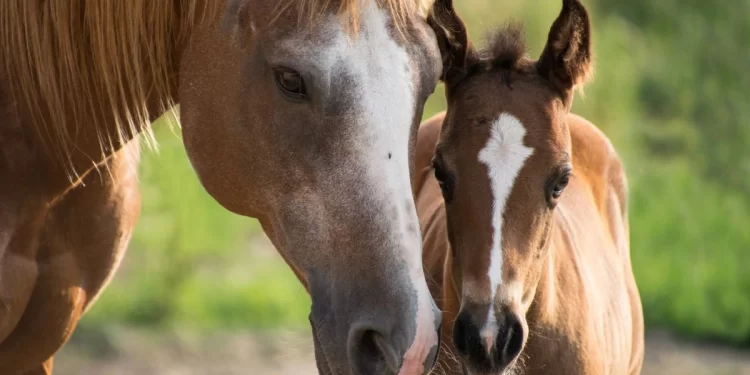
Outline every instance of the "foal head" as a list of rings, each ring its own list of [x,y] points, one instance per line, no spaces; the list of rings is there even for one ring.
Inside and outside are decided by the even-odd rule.
[[[553,212],[572,174],[571,142],[566,120],[575,87],[583,83],[592,69],[589,22],[586,10],[578,0],[564,0],[562,11],[551,28],[546,46],[538,61],[527,60],[520,27],[512,25],[499,30],[485,51],[475,53],[459,20],[455,20],[459,30],[450,41],[447,35],[439,35],[442,48],[452,51],[444,72],[448,110],[433,161],[435,172],[444,196],[453,261],[454,284],[461,296],[461,309],[454,324],[454,344],[471,373],[501,373],[515,366],[529,334],[526,314],[534,297],[554,223]],[[464,40],[456,42],[456,35]]]
[[[182,60],[180,94],[184,140],[191,161],[207,191],[230,211],[259,218],[266,232],[312,296],[311,321],[319,370],[325,374],[420,374],[430,369],[436,357],[440,314],[430,296],[422,271],[419,227],[410,186],[411,162],[417,129],[427,97],[432,93],[440,76],[440,52],[427,19],[429,0],[289,0],[231,0],[220,20],[211,28],[195,31]]]

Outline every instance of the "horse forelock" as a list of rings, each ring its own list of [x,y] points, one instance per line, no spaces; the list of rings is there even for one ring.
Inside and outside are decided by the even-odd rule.
[[[275,12],[274,19],[286,11],[294,10],[300,22],[304,24],[312,24],[325,14],[332,11],[345,18],[349,32],[356,33],[360,25],[360,7],[369,2],[375,2],[390,15],[397,30],[402,31],[408,25],[410,18],[417,16],[425,19],[430,14],[434,0],[285,0],[278,3]]]
[[[8,77],[17,102],[25,102],[39,137],[49,151],[63,162],[70,177],[75,178],[78,174],[72,166],[71,153],[76,148],[74,134],[85,131],[96,132],[103,155],[92,155],[92,159],[105,157],[138,133],[146,132],[147,145],[156,145],[149,127],[150,120],[175,105],[170,95],[170,64],[174,64],[174,45],[185,42],[193,27],[216,12],[223,1],[189,0],[155,1],[146,0],[120,1],[91,1],[85,0],[43,1],[9,0],[0,2],[0,62],[4,70],[0,74]],[[116,131],[107,133],[91,123],[93,113],[108,113],[113,118]],[[161,113],[149,113],[147,101],[159,100]]]

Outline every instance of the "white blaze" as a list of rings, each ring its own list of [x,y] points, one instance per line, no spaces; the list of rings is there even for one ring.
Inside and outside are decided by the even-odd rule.
[[[491,301],[489,308],[487,322],[480,334],[486,339],[493,339],[497,331],[497,324],[494,313],[494,302],[498,287],[502,280],[502,239],[503,215],[508,197],[510,195],[516,179],[526,160],[533,153],[533,149],[524,145],[525,127],[515,116],[503,112],[491,125],[491,133],[486,145],[478,154],[478,159],[487,166],[491,184],[492,200],[492,240],[490,252],[490,264],[488,268],[488,276],[490,281]]]
[[[401,258],[407,265],[410,280],[417,297],[416,336],[405,354],[400,375],[422,374],[424,361],[431,350],[438,342],[434,304],[425,280],[421,256],[421,240],[416,210],[411,191],[408,148],[411,126],[415,113],[414,74],[407,51],[394,40],[390,30],[388,16],[373,2],[369,2],[361,10],[359,35],[351,40],[341,22],[330,22],[330,26],[323,26],[326,40],[320,49],[300,57],[307,65],[329,75],[326,79],[331,80],[338,74],[345,74],[351,77],[351,86],[347,86],[347,93],[352,93],[351,104],[356,120],[349,125],[353,127],[353,144],[348,145],[360,158],[352,165],[366,165],[362,190],[372,202],[384,208],[386,213],[394,212],[394,216],[388,218],[390,225],[391,244],[388,248],[409,251],[393,255]],[[304,40],[290,40],[284,43],[288,49],[300,51],[307,50]],[[341,172],[348,173],[362,173],[353,169]],[[409,232],[409,224],[416,229]],[[328,90],[328,95],[339,95]]]
[[[396,43],[390,33],[384,13],[372,1],[362,14],[363,39],[357,43],[351,53],[352,71],[361,73],[359,80],[366,90],[359,104],[363,106],[366,128],[361,131],[371,134],[361,143],[362,155],[370,165],[370,177],[377,182],[371,185],[373,195],[394,206],[397,216],[392,219],[398,231],[394,240],[396,244],[392,248],[410,250],[401,255],[408,267],[409,277],[417,295],[416,333],[414,340],[404,355],[400,375],[423,374],[423,365],[432,348],[437,345],[438,340],[435,323],[434,304],[424,278],[421,249],[421,238],[417,229],[411,232],[407,231],[409,222],[415,228],[419,228],[410,182],[408,146],[415,107],[413,80],[409,56],[404,48]],[[387,168],[383,169],[384,158],[390,158],[386,164]]]

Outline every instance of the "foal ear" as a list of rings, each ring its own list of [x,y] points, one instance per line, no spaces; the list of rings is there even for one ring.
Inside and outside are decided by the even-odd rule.
[[[455,84],[465,76],[468,67],[478,59],[477,55],[469,39],[467,30],[463,22],[454,9],[452,0],[436,0],[433,6],[432,11],[427,21],[436,35],[442,58],[443,68],[440,79],[449,86]]]
[[[592,73],[593,67],[590,34],[590,21],[586,10],[579,0],[563,0],[563,7],[558,17],[554,22],[549,32],[547,43],[537,64],[538,73],[547,78],[566,96],[576,87],[585,83]]]

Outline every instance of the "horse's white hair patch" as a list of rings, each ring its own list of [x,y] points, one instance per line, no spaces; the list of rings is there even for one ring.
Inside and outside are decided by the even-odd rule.
[[[479,161],[487,166],[491,184],[492,200],[492,239],[490,251],[490,262],[487,273],[490,283],[491,302],[489,306],[488,317],[481,334],[485,339],[494,338],[498,328],[494,312],[494,302],[497,291],[502,279],[502,266],[503,262],[502,243],[503,216],[508,198],[511,193],[517,177],[529,156],[533,154],[533,149],[525,146],[524,141],[526,129],[519,119],[509,113],[503,113],[491,124],[490,135],[485,146],[478,154]]]
[[[356,174],[363,198],[373,205],[382,207],[382,212],[392,213],[377,220],[387,220],[390,241],[383,248],[396,251],[390,255],[401,264],[405,264],[409,279],[415,295],[415,336],[404,356],[399,374],[405,375],[422,374],[425,361],[438,343],[436,308],[426,283],[422,263],[422,247],[419,226],[412,192],[409,165],[409,142],[416,106],[414,80],[417,73],[406,48],[396,41],[387,13],[374,2],[369,2],[359,9],[360,26],[356,40],[350,39],[342,22],[330,22],[321,33],[328,39],[317,51],[303,48],[305,39],[284,41],[283,47],[296,53],[308,68],[320,73],[322,90],[332,95],[350,95],[351,110],[354,120],[351,124],[349,143],[341,146],[350,148],[356,159],[351,165],[364,167],[328,172]],[[351,77],[344,93],[332,93],[331,81],[340,74],[336,69],[341,69]]]

